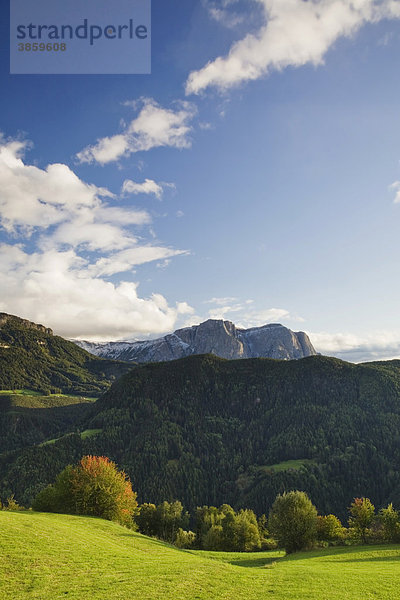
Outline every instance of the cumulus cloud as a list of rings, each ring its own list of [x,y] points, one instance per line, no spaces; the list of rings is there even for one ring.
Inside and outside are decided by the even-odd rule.
[[[192,129],[190,123],[196,113],[196,109],[193,104],[186,102],[176,103],[176,109],[169,109],[161,107],[153,98],[143,98],[140,103],[141,109],[138,115],[129,124],[125,125],[123,133],[98,139],[96,143],[87,147],[77,154],[78,160],[83,163],[95,163],[104,164],[116,161],[133,153],[151,150],[152,148],[161,147],[189,148],[191,144],[190,134]],[[138,102],[124,103],[137,109]]]
[[[400,332],[386,331],[378,331],[362,336],[349,333],[336,333],[318,332],[310,333],[310,338],[316,350],[322,354],[334,356],[350,362],[364,362],[378,360],[387,360],[395,358],[400,358]]]
[[[273,70],[281,70],[289,66],[299,67],[308,64],[318,65],[323,62],[325,54],[340,37],[348,37],[354,34],[366,23],[376,23],[383,19],[400,18],[400,3],[396,0],[298,0],[257,0],[264,12],[264,23],[256,33],[250,33],[232,45],[228,55],[219,57],[198,70],[190,73],[186,85],[186,94],[197,94],[209,87],[215,87],[223,91],[247,81],[255,80]]]
[[[137,333],[157,333],[171,331],[179,315],[188,315],[193,310],[183,301],[170,306],[162,295],[155,293],[146,298],[139,298],[137,282],[127,281],[111,282],[106,277],[128,272],[131,276],[136,266],[155,261],[164,261],[185,252],[157,244],[148,243],[135,235],[132,228],[149,226],[152,220],[146,211],[132,208],[122,208],[111,203],[116,199],[109,190],[85,183],[66,165],[54,164],[42,169],[25,163],[23,157],[26,143],[0,138],[0,224],[12,240],[0,246],[0,265],[3,283],[0,310],[45,323],[58,333],[70,337],[88,337],[94,339],[116,339]]]
[[[136,241],[130,232],[121,227],[121,225],[143,225],[150,222],[150,215],[144,210],[118,207],[108,204],[107,198],[114,199],[114,195],[109,190],[85,183],[65,164],[50,164],[44,169],[23,163],[23,154],[27,143],[8,141],[0,138],[0,203],[1,227],[14,235],[22,234],[26,237],[37,231],[43,231],[40,241],[43,248],[66,244],[86,246],[89,250],[122,248],[130,245]]]
[[[65,220],[69,215],[78,213],[86,209],[95,210],[102,205],[101,198],[107,197],[112,198],[113,194],[106,189],[87,184],[80,180],[68,166],[63,164],[50,164],[44,170],[32,165],[23,164],[22,156],[27,146],[26,142],[8,141],[0,137],[0,200],[1,226],[9,232],[13,232],[17,229],[22,229],[26,232],[36,227],[46,227],[57,224]]]
[[[153,180],[146,178],[144,182],[140,183],[136,182],[132,180],[124,180],[122,188],[122,192],[128,194],[132,194],[136,195],[141,194],[151,194],[156,196],[160,200],[163,194],[163,189],[162,185],[158,184]]]
[[[184,301],[170,307],[167,301],[161,294],[153,294],[146,298],[140,298],[137,289],[139,284],[132,282],[123,282],[116,284],[92,276],[86,262],[71,249],[64,252],[51,251],[29,254],[21,249],[3,244],[0,248],[0,262],[3,280],[3,291],[0,303],[1,310],[22,316],[51,326],[58,334],[70,337],[81,337],[102,341],[122,338],[136,333],[165,332],[172,330],[179,315],[189,314],[192,310]]]

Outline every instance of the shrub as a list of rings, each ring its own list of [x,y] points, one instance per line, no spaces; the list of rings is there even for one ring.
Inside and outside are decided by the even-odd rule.
[[[274,538],[270,537],[263,537],[265,538],[261,538],[261,542],[260,549],[263,551],[277,550],[278,546],[277,542]]]
[[[39,493],[34,500],[32,506],[35,511],[44,512],[62,512],[60,507],[58,505],[58,493],[55,485],[49,485],[40,492]]]
[[[326,516],[317,516],[317,534],[318,540],[322,541],[333,542],[337,542],[344,541],[346,534],[346,529],[342,525],[339,519],[335,515],[331,514]]]
[[[196,534],[191,531],[186,531],[181,528],[179,528],[176,534],[174,544],[179,548],[190,548],[194,546],[196,539]]]
[[[14,499],[14,495],[12,495],[6,500],[7,504],[1,505],[1,502],[0,505],[0,509],[2,506],[2,510],[9,511],[22,511],[27,510],[22,506]]]

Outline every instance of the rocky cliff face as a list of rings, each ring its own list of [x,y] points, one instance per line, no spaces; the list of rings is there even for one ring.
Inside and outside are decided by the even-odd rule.
[[[294,332],[279,324],[269,324],[264,326],[247,329],[239,329],[230,321],[210,319],[199,325],[177,330],[173,333],[154,340],[131,342],[114,342],[99,344],[77,340],[78,345],[97,356],[139,362],[153,362],[173,360],[195,354],[211,353],[223,358],[232,359],[264,357],[287,360],[297,359],[316,354],[310,340],[304,332]]]

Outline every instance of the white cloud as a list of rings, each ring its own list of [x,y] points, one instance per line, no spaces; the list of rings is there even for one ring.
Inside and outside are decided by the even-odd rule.
[[[135,239],[128,232],[124,232],[120,227],[110,223],[89,223],[84,220],[75,219],[75,220],[61,224],[52,235],[46,235],[41,238],[41,245],[43,250],[55,247],[60,247],[67,245],[92,251],[102,251],[108,252],[124,248],[135,243]]]
[[[400,181],[397,181],[390,185],[389,189],[394,190],[396,195],[395,194],[394,202],[396,203],[400,203]]]
[[[163,187],[159,184],[152,180],[146,178],[144,182],[140,183],[136,182],[132,180],[125,180],[122,187],[122,192],[124,193],[137,195],[138,194],[151,194],[155,195],[159,199],[161,199],[163,192]]]
[[[93,145],[87,147],[77,154],[77,158],[81,162],[91,163],[96,162],[103,165],[112,162],[136,152],[147,151],[153,148],[162,147],[189,148],[191,144],[190,133],[192,129],[189,122],[194,118],[196,111],[194,105],[188,102],[182,102],[176,103],[176,109],[167,109],[160,106],[154,99],[144,97],[141,101],[142,107],[137,117],[124,127],[123,133],[109,137],[101,138]],[[137,102],[124,104],[137,108]]]
[[[238,301],[238,298],[234,297],[214,297],[204,302],[207,304],[214,304],[218,306],[222,306]]]
[[[13,232],[17,229],[24,229],[26,233],[38,226],[43,228],[60,223],[69,216],[85,209],[95,210],[102,205],[101,197],[113,197],[112,193],[107,190],[83,182],[64,164],[50,164],[43,170],[35,166],[23,164],[22,155],[28,144],[21,142],[7,141],[0,137],[0,202],[1,226],[9,232]]]
[[[249,300],[241,301],[234,297],[227,297],[223,298],[217,297],[209,300],[205,303],[214,304],[213,308],[209,310],[206,318],[230,320],[238,327],[243,328],[258,327],[273,322],[291,321],[294,322],[303,322],[302,318],[292,314],[285,309],[279,308],[259,309],[254,306],[254,300]]]
[[[214,126],[211,123],[207,122],[199,122],[198,125],[201,130],[209,130],[213,129]]]
[[[238,0],[205,0],[204,3],[208,12],[210,17],[222,25],[229,28],[235,28],[244,21],[244,15],[228,9],[233,5],[238,4]]]
[[[213,19],[227,27],[232,28],[236,27],[239,24],[243,22],[243,17],[239,15],[232,15],[225,10],[215,7],[211,7],[209,10],[210,14]]]
[[[113,254],[111,258],[107,258],[103,257],[96,261],[90,268],[91,273],[98,275],[111,275],[128,271],[133,267],[139,265],[154,261],[162,261],[165,265],[165,260],[178,255],[187,254],[187,252],[160,246],[139,246],[127,249]]]
[[[330,333],[324,332],[310,333],[310,338],[316,350],[322,354],[331,355],[352,362],[363,362],[377,360],[388,360],[394,358],[400,358],[400,332],[386,331],[377,331],[364,335],[357,335],[350,333]]]
[[[153,294],[148,298],[139,298],[137,290],[139,284],[131,282],[123,282],[116,284],[91,276],[86,267],[85,262],[72,250],[61,252],[51,251],[44,253],[28,254],[13,246],[3,245],[0,249],[0,266],[2,273],[4,288],[0,302],[0,310],[18,315],[50,326],[60,335],[101,340],[119,339],[137,333],[141,334],[165,332],[173,330],[178,316],[188,314],[192,309],[184,302],[171,307],[161,294]]]
[[[135,267],[146,263],[164,261],[185,252],[140,240],[131,232],[133,227],[150,225],[151,219],[146,211],[108,204],[116,198],[108,190],[84,183],[65,165],[48,165],[45,170],[24,163],[23,154],[26,144],[0,138],[0,225],[10,234],[11,242],[0,245],[0,267],[2,275],[2,293],[0,301],[0,310],[46,324],[62,335],[69,337],[87,337],[95,339],[119,339],[128,335],[166,332],[173,329],[179,316],[189,314],[193,310],[183,301],[171,307],[162,295],[154,293],[145,299],[138,296],[138,283],[130,281],[111,282],[105,278],[119,273],[132,272]]]
[[[77,154],[78,160],[83,163],[85,162],[89,163],[96,162],[103,164],[116,161],[122,157],[130,154],[129,141],[128,135],[124,134],[119,134],[109,137],[105,137],[97,140],[97,143],[93,146],[89,146],[87,147]]]
[[[299,67],[308,63],[315,65],[321,64],[326,53],[339,38],[351,36],[367,23],[375,23],[386,18],[400,18],[400,3],[396,0],[300,0],[257,0],[264,10],[265,21],[257,33],[247,35],[239,41],[233,44],[227,56],[216,58],[199,70],[190,73],[186,86],[186,94],[197,94],[209,87],[215,87],[223,91],[247,81],[255,80],[273,70],[281,70],[289,66]]]
[[[41,247],[49,249],[55,245],[86,245],[88,249],[112,249],[126,247],[136,242],[131,233],[120,227],[122,226],[150,224],[150,215],[144,210],[122,208],[108,204],[103,198],[116,198],[109,190],[85,183],[65,164],[50,164],[44,169],[23,163],[23,153],[27,146],[26,143],[5,140],[0,137],[0,205],[1,225],[8,233],[29,235],[36,231],[44,232],[40,238]]]

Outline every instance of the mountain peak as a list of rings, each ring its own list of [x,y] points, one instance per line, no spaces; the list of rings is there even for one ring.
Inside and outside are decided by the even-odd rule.
[[[141,363],[146,362],[168,361],[196,354],[214,354],[222,358],[230,359],[253,358],[261,357],[288,360],[297,359],[316,354],[311,342],[306,333],[293,331],[280,324],[274,323],[247,329],[238,328],[230,320],[216,319],[209,319],[199,324],[179,329],[173,333],[154,340],[127,342],[114,342],[99,344],[83,341],[75,342],[80,346],[92,353],[103,357],[133,361]]]

